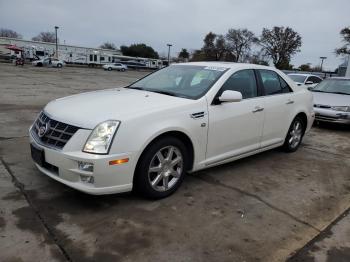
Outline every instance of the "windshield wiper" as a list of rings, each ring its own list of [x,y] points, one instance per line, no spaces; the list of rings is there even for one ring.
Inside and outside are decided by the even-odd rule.
[[[321,92],[328,93],[330,92],[318,90],[312,89],[309,91],[316,92]]]
[[[169,91],[157,90],[148,90],[146,91],[158,93],[171,96],[175,96],[176,98],[177,94],[174,93]]]
[[[337,94],[350,95],[350,93],[340,92],[333,92],[331,93]]]
[[[146,90],[144,88],[138,87],[137,87],[128,86],[124,88],[132,89],[141,90]]]

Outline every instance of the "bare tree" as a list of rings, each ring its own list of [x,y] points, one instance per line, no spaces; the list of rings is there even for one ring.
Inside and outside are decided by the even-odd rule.
[[[34,41],[49,42],[54,43],[56,40],[55,32],[41,32],[41,33],[31,39]]]
[[[16,38],[21,39],[22,37],[23,36],[18,33],[10,29],[0,28],[0,37]]]
[[[104,49],[108,49],[115,50],[117,49],[115,45],[116,44],[114,44],[110,42],[107,42],[103,43],[101,46],[100,44],[100,48]]]
[[[302,44],[301,36],[291,28],[287,27],[274,27],[270,30],[264,27],[259,42],[262,47],[263,52],[272,59],[275,66],[280,69],[289,69],[291,56],[298,52],[300,52],[300,48]]]
[[[335,50],[337,55],[350,55],[350,27],[344,27],[340,32],[340,33],[342,37],[342,41],[345,43],[344,46]]]
[[[248,55],[246,60],[250,63],[255,64],[268,66],[269,64],[267,57],[261,50],[260,50]]]
[[[258,41],[258,37],[255,37],[254,33],[246,29],[229,29],[228,32],[225,37],[226,41],[227,51],[231,53],[231,54],[234,58],[234,62],[244,62],[250,55],[250,53],[252,45]]]

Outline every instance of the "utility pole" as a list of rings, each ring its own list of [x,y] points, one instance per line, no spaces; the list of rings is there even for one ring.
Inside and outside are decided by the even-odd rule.
[[[327,57],[320,57],[321,61],[321,66],[320,67],[321,73],[323,70],[323,63],[326,58],[327,60]]]
[[[56,50],[55,54],[57,59],[58,59],[58,45],[57,30],[60,28],[57,26],[55,26],[55,38],[56,46]]]
[[[167,44],[168,48],[168,67],[170,64],[170,49],[172,45],[173,44]]]

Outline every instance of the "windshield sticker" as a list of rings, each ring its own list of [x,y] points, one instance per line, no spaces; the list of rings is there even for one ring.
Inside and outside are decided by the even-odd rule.
[[[226,70],[228,68],[222,67],[208,66],[203,69],[209,70],[220,71],[221,72]]]

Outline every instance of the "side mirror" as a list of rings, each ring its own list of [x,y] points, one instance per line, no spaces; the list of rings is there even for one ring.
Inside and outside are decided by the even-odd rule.
[[[226,92],[225,90],[219,98],[218,98],[220,102],[238,102],[242,100],[242,94],[239,92],[238,91],[226,90]]]
[[[315,84],[311,81],[307,81],[306,80],[305,85],[310,85]]]

